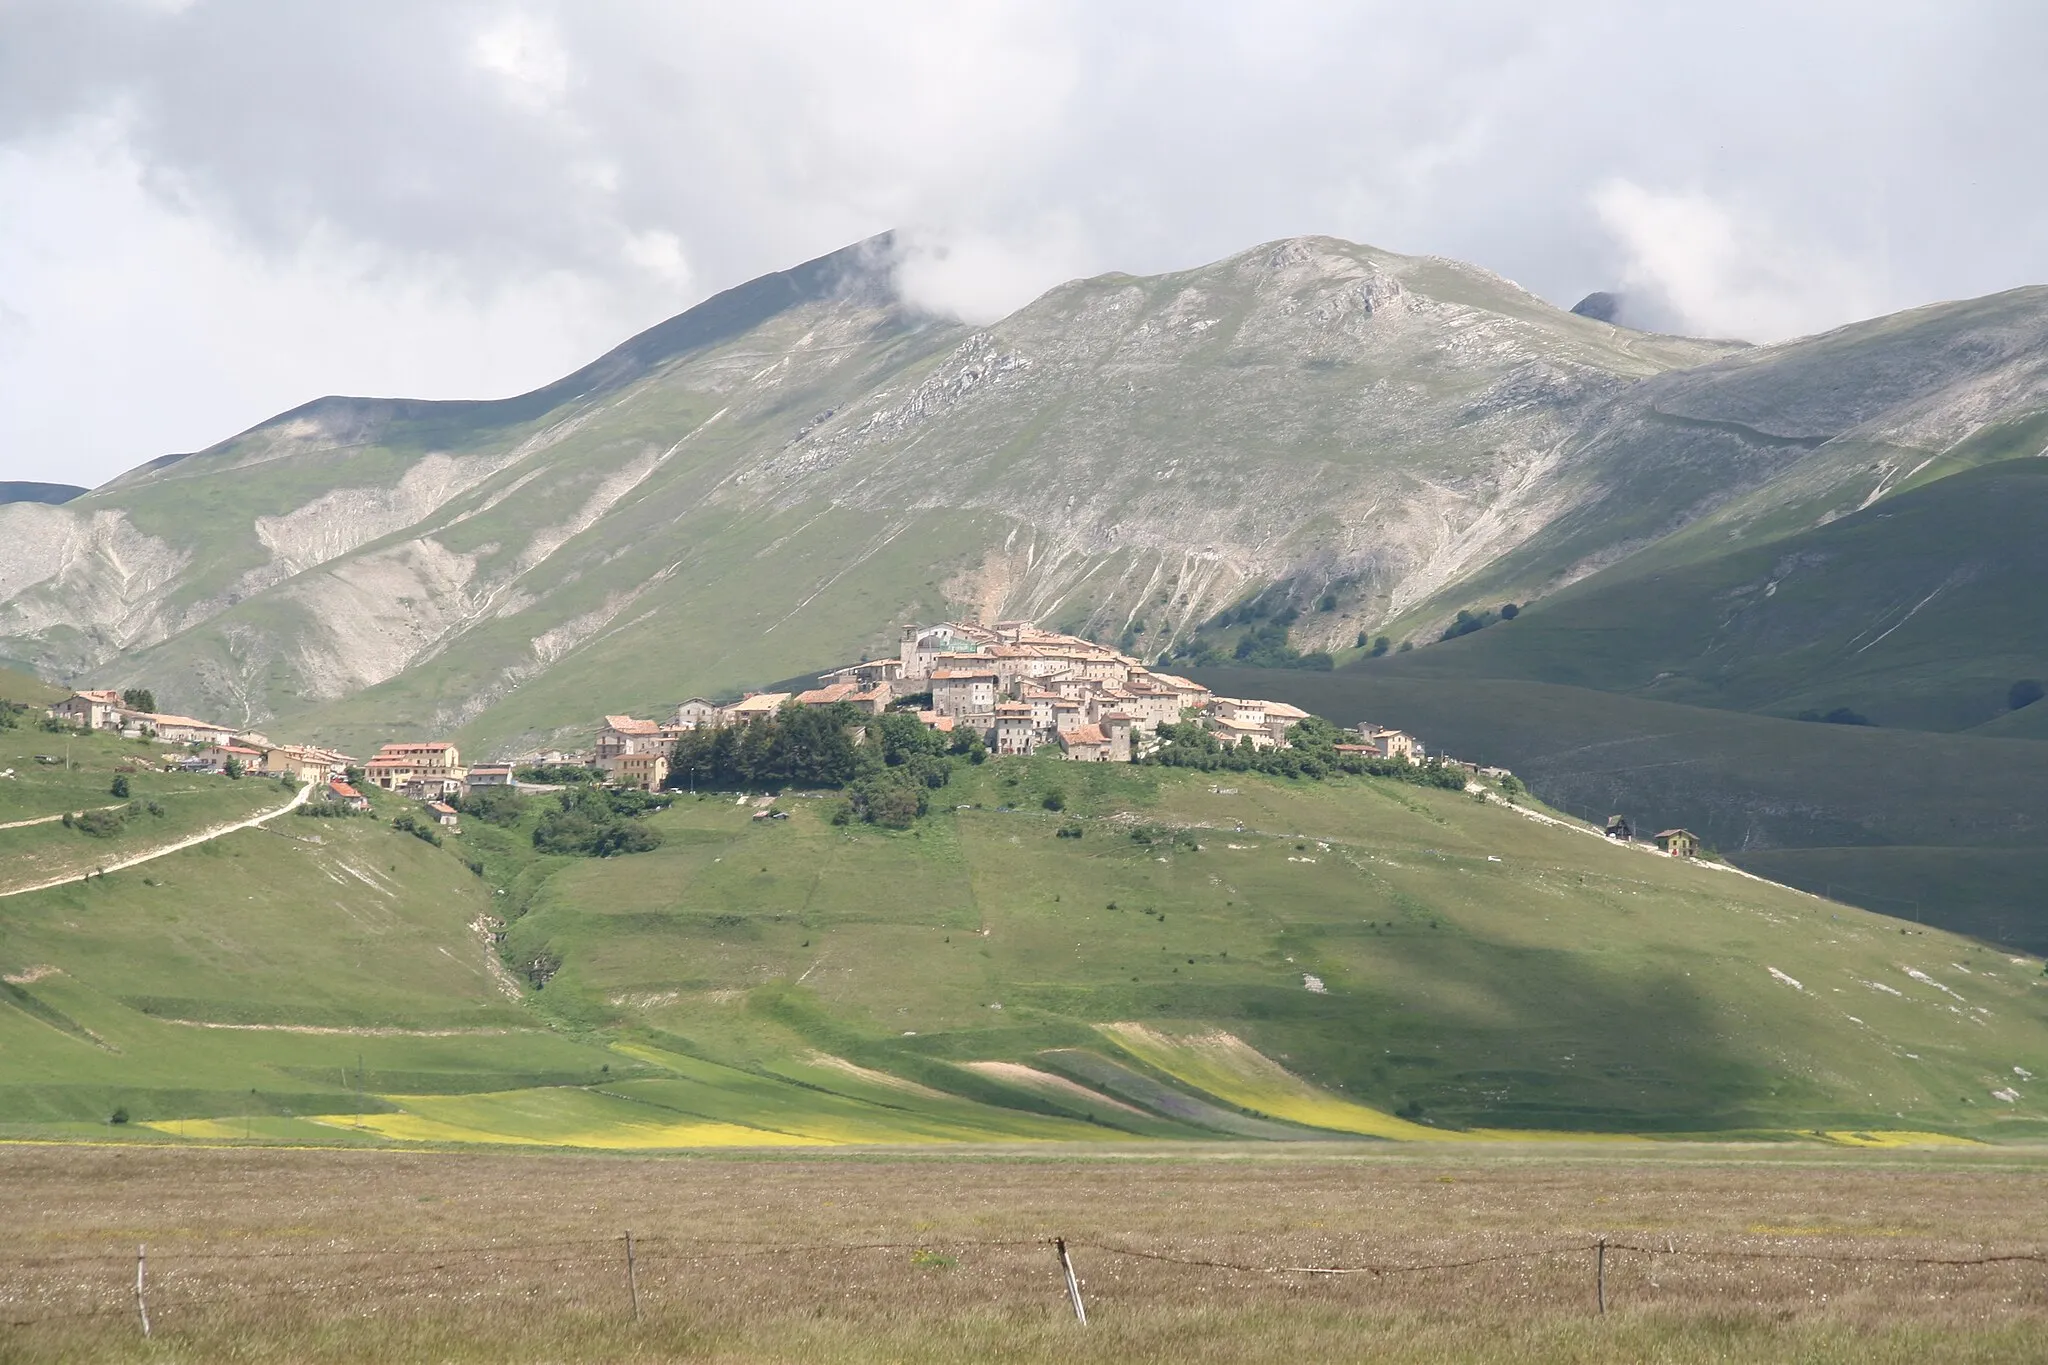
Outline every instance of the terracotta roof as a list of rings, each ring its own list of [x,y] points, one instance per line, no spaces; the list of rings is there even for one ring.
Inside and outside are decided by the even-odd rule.
[[[1062,733],[1063,742],[1069,747],[1085,745],[1106,745],[1108,741],[1107,737],[1097,725],[1083,725]]]
[[[1262,703],[1269,719],[1278,718],[1298,720],[1308,718],[1311,713],[1284,702],[1267,701]]]
[[[928,676],[935,680],[953,680],[986,678],[993,679],[998,675],[992,670],[933,670]]]
[[[1682,829],[1671,829],[1656,833],[1652,838],[1661,839],[1680,835],[1690,838],[1698,838],[1689,831]]]
[[[659,724],[651,720],[643,720],[621,715],[607,715],[605,719],[608,728],[623,734],[646,735],[659,733]]]
[[[80,698],[100,704],[118,706],[122,703],[118,691],[102,689],[103,690],[80,690],[73,693],[74,698]]]
[[[848,699],[859,690],[857,684],[849,682],[840,682],[816,689],[808,690],[796,695],[794,699],[795,703],[801,705],[827,705]]]
[[[330,791],[333,795],[347,799],[360,799],[360,794],[353,786],[346,782],[337,780],[331,780],[328,785]]]
[[[457,815],[455,809],[444,802],[437,801],[427,803],[428,808],[438,814],[449,815]]]
[[[379,757],[390,755],[431,751],[443,751],[453,749],[454,745],[447,742],[435,742],[409,743],[395,742],[381,745],[379,751]]]

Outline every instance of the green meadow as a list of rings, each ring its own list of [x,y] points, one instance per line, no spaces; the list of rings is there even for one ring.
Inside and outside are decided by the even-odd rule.
[[[833,823],[834,794],[783,794],[767,820],[761,795],[688,793],[646,821],[664,837],[654,852],[596,859],[536,855],[530,834],[547,796],[502,827],[471,817],[438,848],[376,819],[281,818],[119,874],[0,901],[0,1123],[8,1134],[165,1142],[492,1143],[621,1149],[985,1142],[1117,1144],[1177,1139],[1462,1141],[1569,1134],[1648,1138],[1720,1135],[1845,1143],[2036,1138],[2048,1129],[2032,1078],[2048,1072],[2042,961],[1769,884],[1735,871],[1623,848],[1488,799],[1365,777],[1315,782],[1039,759],[964,764],[911,830]]]

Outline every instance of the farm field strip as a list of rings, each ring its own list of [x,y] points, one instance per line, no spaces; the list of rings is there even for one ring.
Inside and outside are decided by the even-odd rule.
[[[16,1235],[0,1258],[0,1315],[10,1360],[90,1362],[135,1355],[134,1244],[147,1243],[156,1351],[194,1361],[234,1354],[315,1361],[766,1360],[1275,1361],[1364,1358],[1415,1362],[1625,1359],[1903,1364],[1914,1359],[1998,1363],[2037,1359],[2048,1346],[2042,1149],[1836,1153],[1736,1145],[1651,1150],[1548,1147],[1224,1149],[1215,1157],[1157,1144],[1123,1153],[1059,1148],[1061,1161],[1007,1154],[834,1156],[811,1148],[662,1160],[644,1156],[0,1147],[0,1212]],[[1065,1237],[1076,1261],[1091,1323],[1074,1324],[1049,1238]],[[627,1297],[623,1235],[635,1232],[638,1322]],[[1604,1237],[1606,1314],[1596,1312],[1593,1246]],[[1286,1267],[1382,1267],[1382,1274],[1307,1275]]]

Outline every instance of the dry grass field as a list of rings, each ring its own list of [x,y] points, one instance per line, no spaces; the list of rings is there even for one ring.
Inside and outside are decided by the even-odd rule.
[[[1773,1147],[1540,1148],[1165,1152],[651,1158],[16,1145],[0,1149],[0,1358],[9,1361],[1288,1361],[1692,1361],[2017,1362],[2048,1358],[2048,1154],[1995,1149],[1827,1154]],[[1074,1322],[1048,1237],[1072,1243],[1091,1323]],[[152,1339],[144,1342],[133,1291],[137,1243],[147,1243]],[[1593,1243],[1609,1238],[1606,1315],[1596,1313]],[[641,1320],[634,1321],[622,1237],[634,1232]],[[1372,1265],[1382,1273],[1307,1274],[1286,1267]]]

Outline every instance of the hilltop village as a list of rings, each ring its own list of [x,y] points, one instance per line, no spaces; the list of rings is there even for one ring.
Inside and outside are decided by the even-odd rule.
[[[314,800],[351,812],[370,808],[364,785],[420,803],[429,822],[455,831],[465,799],[493,789],[552,788],[566,780],[599,781],[612,788],[653,794],[671,785],[671,760],[680,741],[704,731],[742,730],[812,708],[845,707],[859,731],[861,716],[912,715],[924,729],[995,758],[1051,752],[1070,762],[1138,762],[1162,751],[1169,735],[1196,736],[1214,752],[1250,755],[1287,748],[1309,713],[1282,701],[1219,696],[1207,687],[1086,639],[1015,621],[904,627],[895,656],[863,659],[821,673],[816,687],[794,692],[752,691],[729,703],[689,697],[665,721],[607,714],[589,751],[535,751],[510,760],[466,765],[455,743],[443,740],[385,742],[367,761],[319,745],[276,743],[262,733],[157,711],[148,691],[80,690],[48,709],[51,726],[108,731],[181,749],[161,761],[168,770],[274,778],[311,788]],[[1364,723],[1333,736],[1319,721],[1322,745],[1341,759],[1424,767],[1425,745],[1398,729]],[[1427,771],[1508,779],[1510,792],[1521,790],[1508,771],[1436,756]],[[1660,851],[1692,857],[1699,843],[1687,830],[1668,830],[1651,840]],[[1616,815],[1604,832],[1623,843],[1637,841],[1633,823]]]
[[[1131,762],[1146,755],[1163,726],[1194,723],[1227,747],[1284,748],[1290,733],[1309,713],[1284,702],[1219,696],[1192,680],[1148,668],[1137,659],[1088,640],[1018,621],[984,625],[954,622],[904,628],[896,655],[844,665],[821,674],[818,687],[798,692],[756,692],[725,706],[697,696],[682,702],[667,721],[606,715],[591,760],[613,782],[654,790],[667,780],[669,753],[678,739],[692,731],[742,726],[790,708],[846,704],[867,715],[910,710],[930,731],[974,734],[994,757],[1050,751],[1079,762]],[[1425,746],[1402,731],[1365,724],[1340,751],[1421,764]]]

